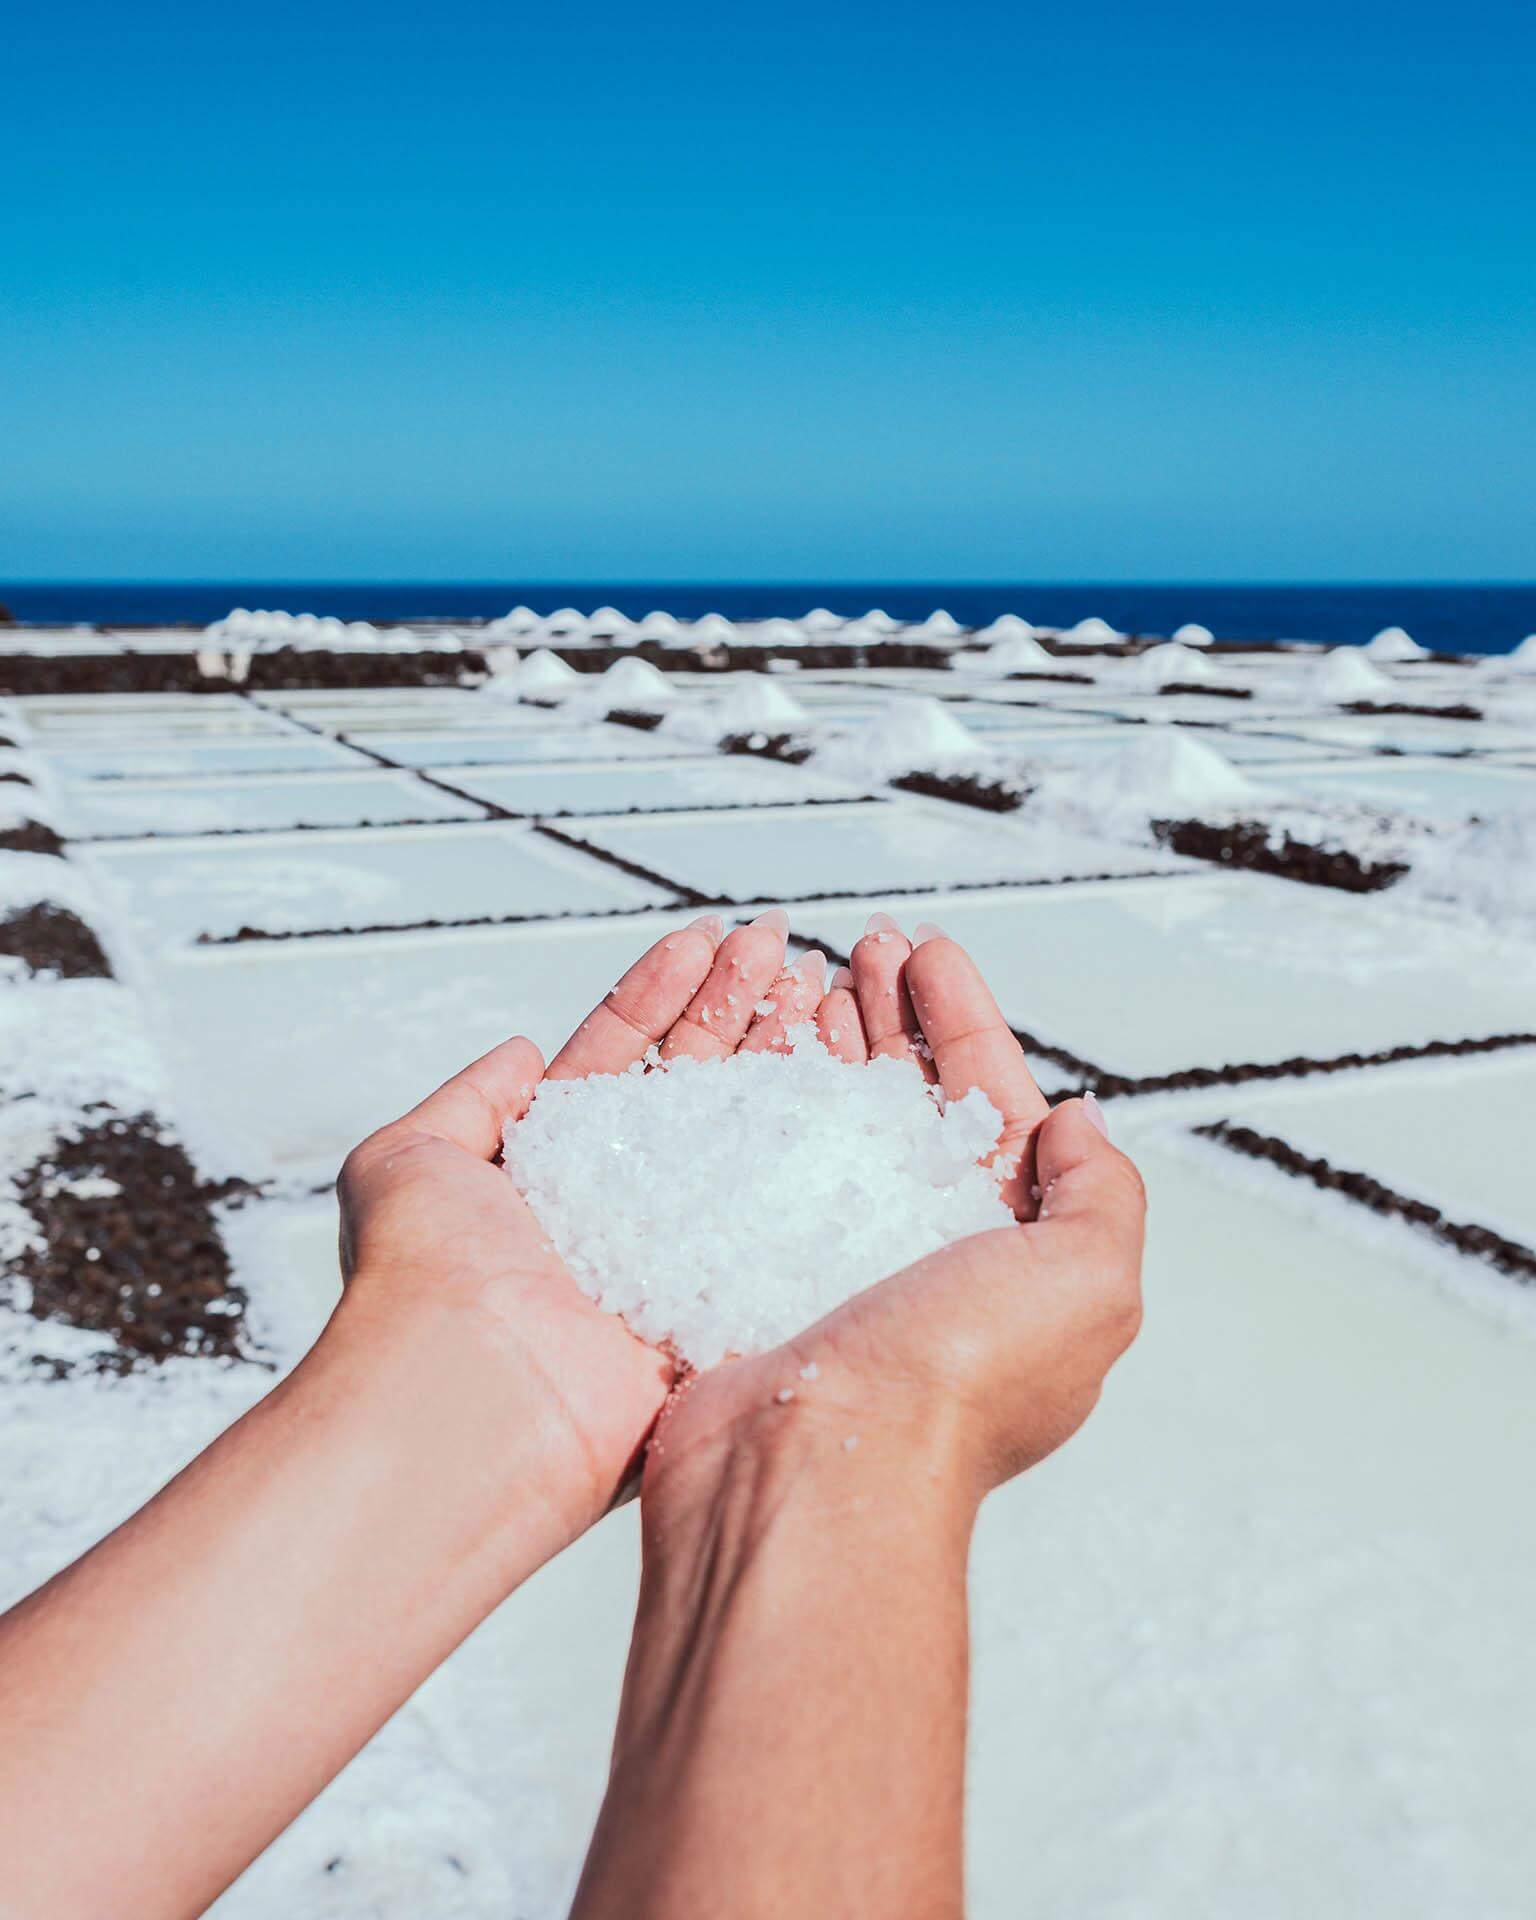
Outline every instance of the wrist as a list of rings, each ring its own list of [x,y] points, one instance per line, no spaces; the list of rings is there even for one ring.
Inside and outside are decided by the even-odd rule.
[[[952,1396],[931,1394],[908,1383],[856,1381],[826,1361],[802,1361],[792,1348],[781,1353],[698,1377],[679,1388],[663,1413],[649,1449],[642,1489],[649,1540],[660,1546],[676,1532],[688,1533],[730,1502],[744,1511],[793,1508],[866,1531],[899,1524],[935,1543],[966,1542],[984,1489],[965,1422]]]
[[[316,1391],[346,1401],[359,1427],[378,1434],[381,1448],[407,1449],[419,1463],[418,1487],[437,1484],[457,1497],[472,1494],[487,1533],[510,1530],[537,1552],[532,1565],[560,1550],[600,1517],[608,1501],[601,1472],[566,1403],[526,1343],[504,1318],[462,1299],[421,1290],[413,1297],[372,1292],[361,1274],[349,1286],[303,1369],[316,1375]]]

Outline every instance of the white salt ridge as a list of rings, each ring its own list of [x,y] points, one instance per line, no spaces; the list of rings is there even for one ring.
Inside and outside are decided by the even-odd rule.
[[[758,733],[777,735],[804,725],[808,718],[805,707],[764,675],[745,674],[721,696],[671,708],[659,731],[671,738],[712,744],[727,736]]]
[[[984,741],[966,727],[946,704],[930,696],[901,699],[860,727],[851,730],[831,729],[816,747],[812,760],[817,769],[855,783],[880,782],[912,772],[985,770],[995,766],[995,756]]]
[[[1220,684],[1220,676],[1204,656],[1183,643],[1169,642],[1151,648],[1132,662],[1129,677],[1134,684],[1146,690],[1155,691],[1174,683]]]
[[[1036,631],[1032,623],[1012,613],[1005,613],[984,627],[977,630],[973,637],[979,641],[986,641],[995,648],[997,643],[1014,640],[1034,640]]]
[[[1505,659],[1496,664],[1519,673],[1536,673],[1536,632],[1522,640]]]
[[[1031,633],[1006,634],[994,641],[980,658],[989,672],[999,673],[1060,670],[1056,661]],[[1002,621],[993,624],[1001,627]]]
[[[1214,644],[1214,635],[1210,629],[1199,623],[1187,623],[1180,626],[1171,637],[1172,642],[1186,647],[1197,648],[1209,647]]]
[[[604,707],[654,708],[670,704],[677,696],[677,689],[657,667],[639,658],[629,657],[615,662],[596,678],[594,691],[601,695]]]
[[[1261,790],[1221,755],[1177,728],[1159,726],[1142,729],[1134,743],[1087,767],[1069,767],[1044,777],[1036,799],[1079,824],[1118,834],[1131,830],[1140,837],[1151,819],[1201,817],[1224,814],[1251,802]]]
[[[1310,677],[1306,690],[1316,699],[1331,704],[1345,704],[1359,700],[1378,701],[1395,699],[1396,691],[1392,682],[1366,659],[1363,650],[1355,647],[1340,647],[1331,651]]]
[[[797,1032],[793,1054],[739,1053],[724,1061],[675,1060],[665,1070],[542,1083],[527,1117],[507,1131],[504,1163],[585,1292],[652,1343],[668,1341],[697,1368],[779,1345],[850,1297],[954,1239],[1012,1223],[994,1174],[976,1163],[996,1145],[1002,1121],[979,1088],[941,1112],[914,1063],[883,1059],[855,1067],[833,1059],[806,1028]]]
[[[1122,634],[1098,616],[1090,616],[1079,621],[1072,628],[1064,630],[1059,636],[1062,643],[1087,646],[1101,645],[1117,642],[1123,638]]]
[[[513,673],[487,683],[487,691],[509,692],[519,698],[551,698],[568,694],[580,677],[567,663],[549,649],[539,648],[522,661]]]
[[[487,622],[481,637],[495,641],[505,637],[517,638],[533,633],[540,626],[540,619],[536,612],[528,606],[519,604],[504,615]]]
[[[1393,626],[1381,630],[1365,645],[1363,652],[1372,659],[1387,662],[1405,662],[1427,658],[1428,650],[1417,643],[1401,627]]]
[[[595,637],[625,639],[631,634],[635,623],[613,606],[604,605],[593,612],[587,622],[588,631]]]

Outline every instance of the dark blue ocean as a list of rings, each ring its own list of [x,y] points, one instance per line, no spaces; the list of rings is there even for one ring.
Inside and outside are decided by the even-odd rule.
[[[544,613],[569,604],[586,611],[608,603],[636,619],[657,606],[686,617],[715,610],[731,618],[794,617],[818,605],[849,616],[880,606],[897,618],[919,618],[942,606],[964,625],[980,625],[1009,610],[1045,626],[1065,626],[1092,614],[1127,632],[1165,635],[1187,621],[1203,623],[1221,638],[1301,638],[1333,644],[1363,643],[1384,626],[1401,625],[1424,645],[1439,650],[1502,654],[1536,630],[1536,584],[1378,584],[1340,585],[953,583],[549,583],[272,582],[0,583],[0,601],[21,621],[126,623],[209,622],[239,604],[374,620],[495,616],[522,602]]]

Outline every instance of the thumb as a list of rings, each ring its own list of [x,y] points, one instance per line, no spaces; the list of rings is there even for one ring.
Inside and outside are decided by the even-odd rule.
[[[1036,1134],[1036,1182],[1039,1193],[1037,1224],[1057,1234],[1080,1239],[1099,1261],[1132,1273],[1139,1269],[1146,1211],[1145,1187],[1133,1162],[1110,1143],[1099,1102],[1092,1095],[1060,1104],[1047,1115]]]

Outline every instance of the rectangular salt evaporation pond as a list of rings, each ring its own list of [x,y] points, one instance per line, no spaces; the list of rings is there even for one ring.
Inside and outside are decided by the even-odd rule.
[[[289,718],[308,727],[369,738],[380,732],[472,731],[477,729],[500,730],[538,719],[540,710],[498,702],[477,702],[469,695],[460,703],[426,708],[409,699],[361,707],[345,704],[289,709]]]
[[[472,801],[455,798],[407,774],[380,769],[354,774],[298,774],[293,776],[97,783],[65,789],[60,799],[61,826],[68,838],[131,837],[159,834],[199,834],[306,827],[382,825],[424,820],[482,818],[485,810]]]
[[[1520,768],[1445,758],[1414,760],[1405,757],[1266,770],[1260,778],[1293,799],[1352,803],[1436,821],[1450,822],[1489,817],[1509,811],[1536,809],[1536,773]]]
[[[462,732],[355,735],[371,750],[404,766],[443,769],[481,765],[537,764],[549,761],[585,761],[602,762],[686,756],[688,749],[648,731],[605,723],[563,724],[547,713],[531,725],[502,733]],[[699,755],[713,754],[713,745],[698,748]]]
[[[1226,698],[1212,694],[1149,694],[1104,701],[1102,710],[1126,721],[1153,724],[1192,723],[1224,728],[1235,723],[1285,725],[1288,717],[1280,708],[1257,697],[1247,700]]]
[[[1018,727],[1024,721],[1033,728],[1055,731],[1079,729],[1103,729],[1106,717],[1100,712],[1080,712],[1016,703],[965,700],[945,703],[945,712],[973,731],[981,732]]]
[[[465,792],[518,815],[556,817],[791,804],[808,800],[845,800],[862,797],[847,785],[802,769],[763,759],[714,755],[691,759],[642,761],[616,766],[581,763],[549,766],[453,769],[447,776]]]
[[[242,736],[213,743],[197,739],[168,740],[150,746],[132,742],[110,747],[49,749],[47,765],[66,784],[102,780],[230,774],[277,774],[365,768],[370,764],[363,757],[333,741],[283,734],[256,738]]]
[[[676,897],[520,825],[480,825],[263,835],[226,842],[137,842],[93,848],[86,857],[133,921],[153,939],[174,944],[232,934],[245,927],[268,933],[393,926],[488,917],[592,914],[674,904]]]
[[[71,744],[92,745],[138,740],[146,743],[183,738],[215,740],[227,737],[286,735],[291,731],[280,717],[264,712],[243,701],[214,696],[178,700],[161,696],[126,695],[118,696],[73,696],[57,699],[29,699],[17,701],[24,718],[39,739]]]
[[[516,733],[418,733],[414,735],[383,735],[366,739],[374,753],[383,753],[404,766],[437,766],[456,787],[464,782],[446,770],[463,766],[541,766],[550,760],[669,760],[694,756],[687,746],[629,726],[606,726],[600,721],[587,726],[562,726],[546,713],[540,725]],[[710,742],[694,750],[701,759],[715,754]]]
[[[206,1130],[250,1172],[272,1169],[302,1177],[330,1178],[352,1144],[420,1099],[453,1072],[514,1033],[528,1034],[550,1058],[648,943],[695,918],[689,910],[635,920],[564,922],[513,928],[375,936],[195,949],[148,970],[144,984],[173,1079],[179,1113],[197,1134]]]
[[[1255,730],[1292,732],[1315,742],[1356,750],[1386,750],[1407,755],[1456,754],[1528,747],[1533,743],[1531,731],[1490,721],[1472,722],[1399,715],[1281,715],[1277,713],[1266,720],[1254,718]]]
[[[1304,739],[1245,732],[1229,727],[1198,727],[1187,729],[1190,737],[1212,749],[1233,764],[1260,767],[1268,763],[1292,764],[1335,761],[1348,757],[1348,750]],[[1255,779],[1266,779],[1265,773],[1256,772]]]
[[[1536,1047],[1480,1059],[1442,1060],[1385,1067],[1285,1089],[1257,1088],[1233,1094],[1224,1116],[1342,1169],[1369,1174],[1403,1197],[1430,1203],[1454,1223],[1482,1226],[1536,1250],[1536,1188],[1525,1143],[1536,1102]]]
[[[580,838],[711,897],[745,902],[791,900],[817,894],[932,884],[986,885],[1086,874],[1127,873],[1180,864],[1154,851],[1122,847],[1042,826],[1016,825],[935,803],[902,800],[805,809],[767,809],[736,814],[585,820],[577,830]]]
[[[1486,944],[1472,933],[1393,910],[1383,897],[1361,898],[1259,876],[1197,873],[1176,878],[1119,881],[988,895],[930,895],[810,905],[794,913],[796,932],[848,949],[873,907],[885,907],[909,930],[919,919],[936,922],[971,951],[991,982],[1010,1021],[1102,1068],[1134,1078],[1300,1057],[1320,1059],[1536,1028],[1536,972],[1524,976],[1504,960],[1490,967]]]

